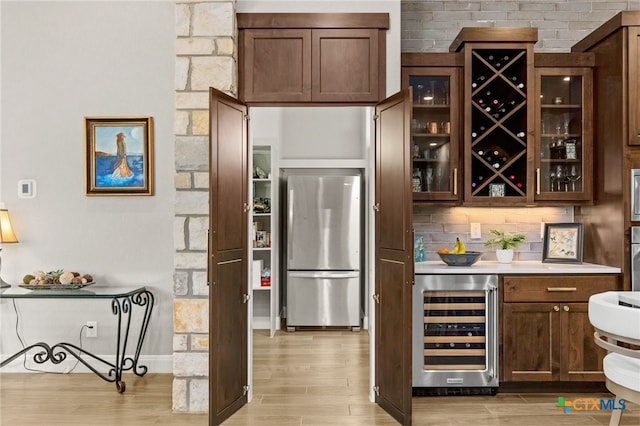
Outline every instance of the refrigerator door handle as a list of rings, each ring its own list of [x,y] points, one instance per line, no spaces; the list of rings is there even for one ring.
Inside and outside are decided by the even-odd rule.
[[[288,209],[287,213],[288,217],[287,224],[287,257],[289,262],[291,262],[293,258],[293,251],[292,247],[293,243],[293,221],[294,217],[293,212],[293,201],[294,193],[293,189],[290,188],[288,198]]]
[[[322,278],[329,279],[352,278],[356,278],[360,275],[359,271],[334,272],[316,271],[305,272],[297,271],[289,271],[288,274],[290,277],[301,278]]]

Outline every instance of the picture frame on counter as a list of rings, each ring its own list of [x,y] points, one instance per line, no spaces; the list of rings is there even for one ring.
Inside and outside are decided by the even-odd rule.
[[[542,262],[555,263],[582,263],[583,255],[583,223],[545,223]]]

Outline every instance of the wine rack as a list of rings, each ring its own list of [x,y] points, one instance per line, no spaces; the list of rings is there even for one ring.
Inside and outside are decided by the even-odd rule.
[[[490,49],[472,49],[470,57],[471,68],[469,85],[470,123],[470,150],[467,157],[469,162],[466,199],[473,200],[495,198],[509,198],[526,201],[528,190],[528,170],[527,166],[528,146],[527,130],[529,113],[528,84],[530,69],[528,58],[528,48],[511,48],[499,49]]]
[[[424,305],[423,370],[486,370],[486,314],[485,292],[481,291],[473,292],[436,291],[423,293]]]

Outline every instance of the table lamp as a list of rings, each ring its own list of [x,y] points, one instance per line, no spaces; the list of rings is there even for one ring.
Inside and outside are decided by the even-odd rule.
[[[14,231],[13,231],[8,211],[7,209],[0,209],[0,244],[9,243],[17,243],[18,241]],[[1,274],[0,275],[0,288],[10,287],[10,285],[2,279]],[[1,256],[0,258],[0,273],[1,271]],[[0,247],[0,252],[2,250]]]

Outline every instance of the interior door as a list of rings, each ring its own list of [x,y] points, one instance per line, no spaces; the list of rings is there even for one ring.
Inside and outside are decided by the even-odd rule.
[[[412,100],[412,91],[410,87],[376,105],[375,194],[375,295],[375,391],[377,404],[404,425],[411,425],[412,367],[411,363],[412,345],[412,313],[413,255],[411,165],[411,142],[410,131]]]
[[[247,138],[247,108],[243,103],[211,87],[210,92],[210,184],[208,272],[210,314],[209,319],[210,346],[209,369],[209,425],[219,425],[247,402],[247,302],[248,298],[247,237],[248,147]]]

